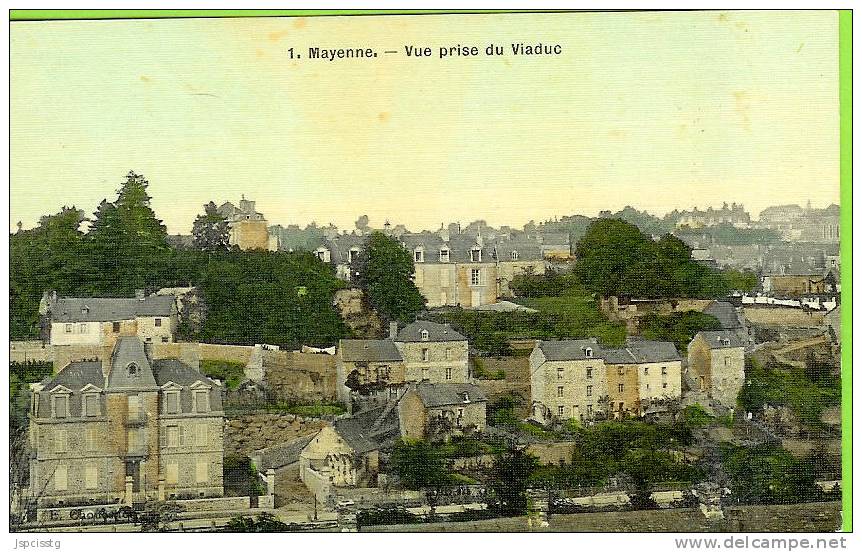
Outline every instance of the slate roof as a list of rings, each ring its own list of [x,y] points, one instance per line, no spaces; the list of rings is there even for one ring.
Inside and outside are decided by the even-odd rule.
[[[595,337],[590,339],[570,340],[544,341],[538,341],[537,345],[543,352],[547,360],[552,361],[577,360],[586,360],[590,358],[600,358],[600,348]],[[593,352],[593,357],[587,357],[585,353],[585,348],[592,348]]]
[[[639,363],[671,361],[681,360],[679,353],[672,342],[630,338],[627,339],[626,347],[632,354]]]
[[[415,342],[426,341],[433,342],[456,341],[466,341],[467,338],[453,329],[449,324],[441,324],[429,321],[418,320],[402,328],[396,336],[396,341],[401,342]],[[421,334],[422,330],[428,331],[428,339],[422,339]]]
[[[346,361],[353,362],[361,361],[370,362],[392,362],[404,360],[393,341],[388,339],[376,340],[350,339],[343,339],[338,343],[342,358]]]
[[[110,370],[107,387],[112,388],[127,388],[156,387],[156,381],[142,342],[138,337],[123,336],[118,339],[112,354]],[[133,374],[127,368],[132,364],[136,364],[136,369]]]
[[[695,335],[696,338],[699,335],[703,336],[711,349],[731,348],[744,347],[744,344],[738,336],[732,331],[721,330],[719,331],[702,331]]]
[[[495,303],[476,306],[474,307],[464,307],[468,310],[484,311],[503,312],[523,312],[534,313],[539,311],[507,300],[503,300]]]
[[[364,248],[366,236],[353,234],[343,234],[334,238],[325,240],[322,246],[329,250],[331,262],[335,264],[347,264],[349,261],[349,251],[354,248],[360,249]]]
[[[568,233],[554,232],[541,232],[539,235],[541,240],[543,244],[548,245],[569,245],[570,241],[570,237]]]
[[[49,391],[58,386],[62,386],[67,388],[74,392],[77,392],[90,383],[100,388],[105,388],[105,379],[102,373],[102,364],[99,360],[94,362],[72,362],[65,367],[52,379],[43,388],[44,391]]]
[[[736,309],[733,304],[725,301],[712,301],[703,312],[718,319],[723,329],[736,329],[742,327]]]
[[[143,299],[131,298],[59,298],[51,306],[51,318],[53,322],[100,322],[128,320],[138,317],[165,316],[170,316],[177,300],[171,295],[151,295]]]
[[[399,416],[396,403],[392,402],[370,409],[366,410],[348,417],[337,419],[333,422],[333,428],[356,453],[364,453],[383,448],[391,444],[401,436]]]
[[[633,353],[629,350],[624,348],[620,348],[616,349],[603,349],[601,352],[601,358],[608,364],[636,364],[637,360]]]
[[[429,408],[444,406],[474,403],[477,402],[486,402],[487,398],[482,391],[477,385],[466,383],[423,383],[416,386],[416,390],[424,405]]]
[[[173,382],[182,386],[188,386],[199,381],[211,386],[216,386],[215,382],[194,368],[175,359],[165,359],[153,361],[152,365],[156,383],[161,386],[169,382]]]

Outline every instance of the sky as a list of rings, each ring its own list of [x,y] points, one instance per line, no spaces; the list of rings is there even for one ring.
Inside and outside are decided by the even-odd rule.
[[[825,206],[839,199],[838,12],[745,12],[523,14],[22,22],[11,23],[11,152],[10,229],[20,220],[26,229],[68,204],[92,213],[102,199],[112,199],[129,169],[148,177],[153,208],[172,233],[187,233],[204,203],[253,199],[271,224],[333,223],[348,229],[362,213],[378,228],[387,219],[416,230],[454,221],[486,220],[490,224],[516,226],[571,214],[592,215],[630,205],[655,213],[741,201],[754,216],[769,205],[791,203]],[[377,59],[308,60],[308,48],[375,48]],[[482,52],[490,44],[506,46],[506,56],[437,58],[439,46],[476,45]],[[512,56],[510,43],[561,45],[560,55]],[[408,58],[403,51],[407,45],[432,47],[432,58]]]

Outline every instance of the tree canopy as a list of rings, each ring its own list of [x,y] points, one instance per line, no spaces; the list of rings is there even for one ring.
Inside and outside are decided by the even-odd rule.
[[[197,216],[193,224],[192,233],[195,247],[203,251],[225,251],[229,249],[229,240],[230,232],[228,222],[225,216],[220,213],[215,203],[211,201],[204,206],[204,213]]]
[[[387,236],[380,232],[373,232],[369,237],[364,248],[357,257],[351,270],[357,275],[359,287],[364,291],[365,298],[373,309],[382,317],[391,321],[410,321],[425,308],[425,299],[419,291],[412,279],[415,269],[412,255],[407,251],[394,239]]]

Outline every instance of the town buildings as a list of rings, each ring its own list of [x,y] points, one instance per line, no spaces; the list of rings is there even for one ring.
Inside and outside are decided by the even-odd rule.
[[[32,451],[29,496],[39,507],[124,503],[130,505],[148,500],[219,497],[223,495],[223,420],[221,385],[177,360],[152,360],[139,336],[119,336],[108,362],[76,361],[64,367],[51,379],[32,386],[29,438]]]
[[[414,439],[445,440],[452,436],[482,432],[486,425],[486,410],[487,398],[479,386],[469,383],[432,383],[424,382],[410,386],[399,401],[398,408],[402,433],[405,438]]]
[[[337,350],[336,377],[339,401],[350,404],[353,399],[384,401],[398,398],[406,389],[405,384],[422,382],[441,383],[468,383],[470,378],[468,363],[468,339],[447,325],[421,320],[412,323],[399,330],[396,323],[390,324],[390,336],[386,339],[367,340],[341,339]]]
[[[43,307],[51,345],[60,346],[94,346],[111,348],[120,336],[136,336],[146,343],[160,342],[165,343],[174,342],[178,321],[176,298],[172,295],[146,295],[140,290],[134,298],[82,298],[58,297],[54,291],[45,297]]]
[[[729,206],[725,202],[721,209],[715,209],[711,207],[703,211],[695,207],[693,210],[680,212],[674,226],[678,228],[699,228],[723,225],[729,225],[740,228],[746,228],[750,226],[751,222],[751,218],[748,212],[746,212],[742,204],[733,203]]]
[[[277,236],[270,234],[264,215],[256,210],[255,201],[247,200],[243,195],[238,207],[230,202],[226,202],[218,207],[218,212],[226,218],[230,229],[229,245],[236,245],[243,250],[257,249],[274,251],[278,249]]]
[[[734,331],[727,330],[703,331],[696,334],[688,346],[688,375],[697,387],[697,391],[704,392],[727,408],[735,408],[737,397],[745,381],[745,344]]]
[[[681,357],[672,343],[646,340],[629,337],[622,348],[607,348],[600,345],[594,338],[577,340],[538,341],[530,357],[532,408],[531,417],[543,424],[572,419],[582,421],[611,416],[642,415],[665,400],[681,397]]]

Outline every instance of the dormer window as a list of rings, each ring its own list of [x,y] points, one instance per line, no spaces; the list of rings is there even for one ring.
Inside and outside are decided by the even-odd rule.
[[[180,392],[177,388],[176,390],[169,390],[164,392],[164,410],[165,414],[180,414]]]
[[[423,329],[422,329],[420,333],[421,340],[426,341],[429,339],[429,333],[427,330]]]
[[[92,417],[93,416],[100,416],[99,393],[87,393],[83,395],[83,415]]]
[[[424,252],[422,249],[418,249],[414,251],[414,261],[418,263],[420,263],[424,262]]]
[[[64,393],[55,395],[52,398],[52,413],[54,418],[67,418],[69,415],[69,395]]]
[[[198,413],[204,413],[209,411],[209,391],[205,390],[195,390],[193,394],[194,406],[194,411]]]
[[[348,251],[348,263],[353,263],[358,255],[359,251],[358,249],[352,249]]]
[[[511,253],[511,258],[513,261],[517,261],[519,257],[517,250],[513,250]]]
[[[127,372],[130,377],[136,377],[140,374],[139,373],[138,367],[136,363],[132,362],[127,365]]]
[[[475,248],[471,249],[470,254],[471,262],[481,262],[482,258],[482,250],[479,248]]]
[[[73,332],[73,324],[68,323],[66,324],[65,325],[65,333],[70,334]]]
[[[440,262],[448,263],[450,260],[450,250],[447,248],[442,248],[439,252],[439,258]]]
[[[464,392],[462,395],[463,401],[465,403],[469,403],[469,397],[468,393]]]
[[[593,356],[593,349],[589,347],[588,347],[584,349],[585,355],[588,358],[592,358]]]

